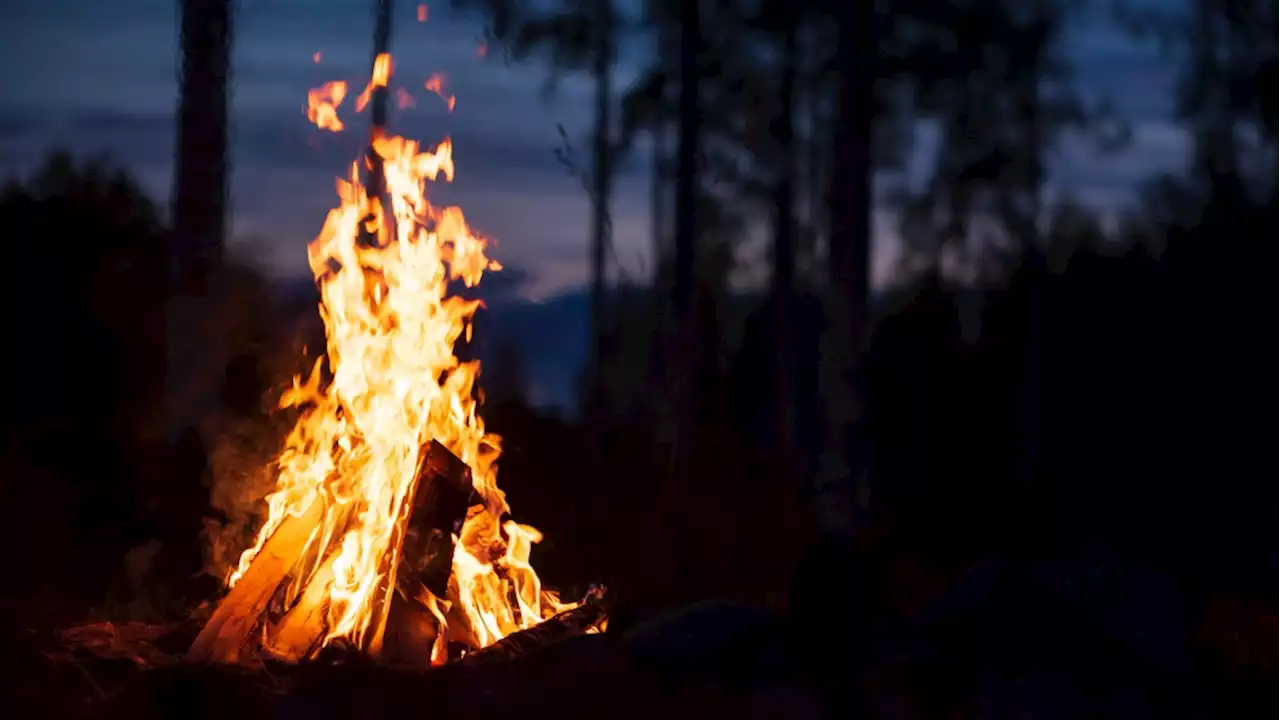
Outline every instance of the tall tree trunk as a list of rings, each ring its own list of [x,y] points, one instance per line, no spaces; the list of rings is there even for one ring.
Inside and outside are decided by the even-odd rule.
[[[810,33],[811,53],[808,59],[811,73],[807,95],[808,135],[806,146],[806,198],[809,232],[802,255],[806,261],[804,272],[811,273],[819,266],[818,259],[823,250],[821,246],[826,236],[826,222],[827,172],[831,130],[828,124],[825,105],[828,98],[826,79],[827,58],[823,44],[822,26],[816,22]],[[806,274],[810,281],[817,279],[810,274]]]
[[[1048,25],[1044,25],[1043,40],[1031,52],[1029,67],[1025,70],[1024,125],[1026,147],[1024,161],[1024,191],[1027,200],[1022,231],[1026,251],[1022,258],[1032,260],[1030,298],[1027,319],[1027,344],[1025,350],[1024,425],[1026,429],[1025,480],[1036,492],[1039,527],[1052,531],[1048,516],[1051,500],[1039,475],[1039,460],[1043,429],[1042,424],[1042,378],[1045,309],[1044,282],[1047,267],[1039,230],[1042,212],[1043,156],[1045,148],[1043,107],[1040,90],[1043,64],[1049,51]],[[1051,10],[1046,9],[1036,16],[1035,22],[1048,23]]]
[[[652,245],[655,279],[661,276],[667,263],[671,262],[672,225],[668,216],[670,191],[669,125],[666,112],[667,104],[672,100],[670,90],[672,83],[668,82],[664,86],[659,102],[662,107],[652,132],[651,181],[650,193],[652,220]],[[671,60],[678,51],[675,29],[666,14],[656,17],[657,31],[656,47],[658,63],[666,78],[671,79]]]
[[[650,188],[653,278],[653,324],[650,336],[649,379],[657,387],[667,387],[669,379],[669,340],[673,326],[670,308],[673,232],[671,209],[671,189],[670,126],[667,113],[668,103],[673,100],[671,94],[672,62],[678,51],[678,38],[673,20],[665,7],[654,1],[650,19],[657,27],[656,49],[659,66],[667,80],[659,99],[661,109],[653,127]],[[652,393],[648,410],[653,418],[670,417],[670,393]]]
[[[680,7],[679,92],[674,243],[675,256],[673,286],[673,302],[678,322],[687,325],[690,319],[695,280],[696,247],[698,231],[696,214],[699,192],[697,165],[700,148],[699,55],[701,51],[699,0],[684,0]]]
[[[837,49],[838,93],[828,200],[829,238],[826,329],[824,335],[824,378],[826,406],[825,448],[819,470],[817,494],[821,521],[829,531],[852,532],[854,524],[854,492],[865,469],[859,441],[862,400],[857,371],[867,331],[872,199],[872,129],[878,58],[874,3],[856,1],[838,8],[839,35]]]
[[[593,149],[594,163],[591,194],[593,203],[592,234],[590,255],[591,267],[591,343],[589,417],[595,425],[600,420],[604,395],[603,367],[606,355],[606,253],[610,231],[609,207],[612,173],[610,133],[611,79],[613,44],[613,15],[612,0],[595,0],[594,8],[596,29],[593,72],[596,85]]]
[[[180,7],[180,61],[177,141],[172,202],[171,272],[172,290],[166,307],[165,340],[167,359],[165,377],[166,410],[164,423],[168,440],[174,443],[184,430],[209,417],[220,400],[227,339],[212,312],[216,290],[212,285],[223,256],[226,230],[228,169],[228,97],[234,3],[230,0],[182,0]]]
[[[173,197],[173,217],[175,269],[180,288],[185,292],[200,292],[209,272],[221,261],[225,241],[228,170],[228,96],[233,6],[232,0],[181,0],[181,57],[177,141]]]
[[[1210,181],[1210,192],[1219,193],[1231,192],[1222,188],[1224,183],[1235,183],[1238,176],[1237,154],[1228,91],[1230,75],[1224,67],[1224,48],[1230,52],[1223,27],[1226,23],[1222,0],[1195,0],[1193,6],[1192,58],[1193,110],[1193,134],[1195,170]]]
[[[787,18],[779,90],[779,106],[774,131],[779,157],[779,170],[775,188],[775,233],[773,247],[772,301],[774,306],[776,381],[776,446],[777,474],[780,480],[789,481],[794,462],[795,408],[793,394],[793,340],[791,330],[791,316],[794,305],[795,255],[795,225],[794,214],[796,165],[794,135],[794,100],[799,58],[799,19],[793,9]]]
[[[655,521],[668,524],[669,532],[663,534],[667,557],[672,558],[675,578],[663,578],[673,592],[690,586],[693,570],[688,553],[681,551],[693,531],[693,521],[684,503],[676,496],[675,488],[692,479],[692,460],[699,394],[694,380],[697,366],[698,332],[694,298],[696,253],[699,231],[696,208],[700,187],[698,167],[700,132],[699,102],[700,68],[700,0],[683,0],[680,7],[678,131],[675,186],[674,265],[671,332],[665,343],[668,349],[670,378],[666,385],[671,396],[662,425],[669,457],[668,469],[664,478]]]
[[[666,153],[667,134],[665,125],[657,128],[653,132],[651,152],[650,199],[651,225],[651,249],[654,279],[656,284],[662,274],[664,263],[669,262],[670,242],[667,195],[668,161]]]

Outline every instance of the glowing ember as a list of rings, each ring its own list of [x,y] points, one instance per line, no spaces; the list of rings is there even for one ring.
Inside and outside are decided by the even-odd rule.
[[[269,516],[252,548],[244,552],[227,583],[233,587],[286,516],[320,518],[307,543],[317,550],[303,556],[289,600],[320,596],[328,607],[325,643],[342,637],[376,654],[385,622],[423,446],[435,438],[469,466],[483,509],[467,516],[456,545],[449,597],[424,599],[442,625],[435,655],[444,651],[444,615],[455,603],[481,648],[569,607],[544,590],[529,560],[531,546],[542,538],[536,529],[502,519],[509,509],[495,478],[500,439],[486,431],[472,394],[479,363],[461,363],[452,352],[455,340],[471,331],[471,320],[480,303],[447,294],[448,283],[459,280],[469,287],[500,265],[486,256],[486,241],[468,229],[461,209],[433,207],[426,198],[425,181],[454,177],[452,147],[447,138],[433,150],[423,150],[416,141],[375,133],[373,147],[383,161],[386,198],[369,197],[360,179],[361,163],[353,163],[349,181],[338,180],[339,207],[331,210],[320,233],[307,250],[321,293],[320,312],[326,328],[328,380],[319,361],[306,381],[298,377],[279,403],[302,411],[280,457],[277,490],[267,497]],[[335,81],[311,92],[306,116],[321,129],[342,130],[336,109],[345,95],[346,84]],[[357,110],[375,87],[386,87],[391,75],[391,56],[380,55]],[[320,569],[327,547],[337,547],[330,569]],[[361,243],[361,235],[377,237],[376,245]],[[322,501],[323,514],[311,507]]]
[[[441,97],[446,102],[448,111],[452,111],[455,106],[456,98],[452,95],[447,95],[444,90],[445,79],[442,73],[434,73],[425,84],[425,88]]]
[[[310,121],[322,129],[330,130],[334,132],[340,131],[345,127],[337,115],[337,108],[345,98],[347,90],[346,82],[334,81],[325,84],[308,92],[308,99],[307,116]]]

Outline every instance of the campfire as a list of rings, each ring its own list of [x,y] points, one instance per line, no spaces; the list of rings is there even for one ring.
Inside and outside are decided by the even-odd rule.
[[[456,282],[471,288],[500,265],[486,255],[486,240],[472,231],[458,207],[435,207],[427,200],[427,182],[454,177],[452,146],[447,138],[431,150],[374,126],[371,155],[352,164],[348,181],[338,180],[339,201],[307,252],[319,288],[328,348],[305,381],[298,377],[280,400],[281,407],[297,408],[301,414],[279,457],[277,488],[265,498],[270,511],[255,540],[226,579],[228,590],[188,652],[189,661],[234,663],[259,650],[286,662],[304,661],[333,646],[395,661],[438,664],[467,656],[473,662],[519,645],[533,633],[561,635],[599,631],[606,620],[595,595],[583,603],[566,603],[544,588],[530,562],[531,547],[542,538],[535,528],[515,522],[496,478],[501,439],[485,430],[473,392],[480,365],[455,357],[454,342],[469,334],[480,302],[449,294]],[[337,81],[309,93],[308,118],[320,128],[336,132],[344,129],[337,112],[347,92]],[[391,57],[380,55],[368,87],[357,97],[357,110],[392,77]]]

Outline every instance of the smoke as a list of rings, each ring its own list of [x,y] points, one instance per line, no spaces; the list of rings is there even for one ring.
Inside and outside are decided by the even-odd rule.
[[[323,329],[312,298],[281,294],[251,267],[233,267],[217,312],[219,325],[225,329],[228,346],[226,370],[220,380],[222,399],[217,411],[202,421],[201,433],[206,442],[210,516],[203,520],[204,572],[224,581],[238,561],[240,554],[252,544],[256,532],[266,516],[265,497],[274,489],[277,475],[276,464],[284,440],[296,421],[296,412],[278,409],[278,399],[299,372],[309,370],[316,354],[308,348],[323,349]]]

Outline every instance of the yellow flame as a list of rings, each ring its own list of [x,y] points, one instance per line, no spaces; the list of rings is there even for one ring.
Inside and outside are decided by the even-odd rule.
[[[311,535],[318,551],[293,575],[314,580],[326,547],[337,546],[328,593],[328,625],[325,643],[342,637],[376,650],[389,600],[422,447],[435,438],[467,464],[483,506],[470,512],[457,537],[450,597],[426,601],[442,628],[432,657],[443,658],[445,610],[456,602],[480,648],[568,607],[543,589],[528,556],[542,535],[531,527],[501,520],[510,509],[496,481],[500,439],[484,429],[473,391],[480,364],[460,362],[453,353],[454,341],[467,332],[480,302],[448,294],[451,281],[474,287],[484,273],[501,267],[486,255],[486,241],[469,228],[459,207],[433,207],[427,200],[426,181],[454,178],[452,146],[447,138],[434,149],[424,151],[415,140],[378,134],[372,148],[381,159],[386,197],[370,197],[360,179],[360,163],[352,163],[349,180],[337,182],[340,205],[331,211],[307,253],[321,293],[320,313],[326,329],[328,380],[323,357],[305,380],[299,377],[281,398],[280,407],[300,407],[300,416],[280,455],[277,489],[267,497],[269,515],[253,547],[244,552],[228,581],[233,586],[286,515],[299,516],[321,498],[326,502],[322,522]],[[308,117],[323,129],[342,129],[335,111],[345,92],[345,84],[330,82],[308,107]],[[391,70],[390,56],[379,55],[369,87],[386,86]],[[376,243],[360,242],[365,231],[371,231]]]
[[[356,107],[357,112],[362,111],[368,104],[372,97],[372,93],[378,88],[387,88],[392,71],[392,59],[389,53],[379,53],[375,59],[373,71],[370,81],[365,88],[357,98]]]

